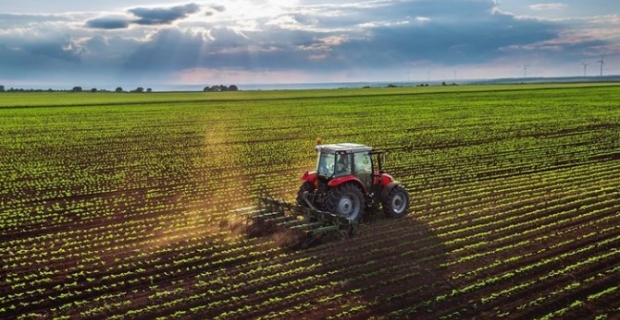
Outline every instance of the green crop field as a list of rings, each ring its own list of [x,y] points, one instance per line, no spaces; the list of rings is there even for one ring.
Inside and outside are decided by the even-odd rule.
[[[464,319],[468,318],[545,319],[605,319],[620,315],[620,84],[475,86],[201,93],[0,93],[0,319],[21,319],[288,319],[292,318],[347,319]],[[293,201],[304,170],[312,170],[316,159],[314,147],[317,136],[325,143],[358,142],[388,151],[385,170],[406,186],[411,196],[410,214],[399,220],[367,215],[354,238],[324,242],[303,251],[279,248],[272,237],[250,238],[232,228],[231,210],[255,204],[259,192]]]

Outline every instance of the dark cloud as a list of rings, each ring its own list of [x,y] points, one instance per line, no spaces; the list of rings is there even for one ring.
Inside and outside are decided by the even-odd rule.
[[[79,54],[81,53],[81,50],[72,48],[70,43],[60,44],[56,42],[42,42],[40,43],[35,43],[25,46],[26,49],[30,54],[43,57],[49,60],[55,60],[69,62],[79,62],[80,60]]]
[[[8,45],[0,45],[0,65],[2,69],[2,73],[1,77],[5,78],[22,79],[26,80],[31,79],[39,79],[42,77],[51,77],[52,81],[60,81],[60,77],[65,77],[66,75],[59,76],[65,70],[74,71],[74,66],[80,66],[81,62],[81,50],[72,47],[70,42],[65,39],[24,39],[19,43],[14,42]]]
[[[96,18],[86,21],[86,26],[89,28],[100,29],[123,29],[128,28],[131,24],[146,25],[165,25],[173,23],[175,21],[188,17],[189,15],[200,11],[200,6],[194,3],[190,3],[190,4],[165,8],[147,8],[141,7],[130,9],[127,11],[138,19],[132,19],[122,16],[107,16]],[[221,6],[210,6],[213,10],[220,11],[225,9]]]
[[[400,63],[404,61],[427,60],[446,65],[451,65],[467,63],[484,63],[506,54],[500,49],[513,45],[522,45],[554,39],[557,35],[556,27],[551,23],[533,20],[526,20],[518,21],[512,16],[497,13],[483,18],[479,15],[472,17],[468,23],[454,23],[450,20],[431,16],[429,21],[392,26],[380,26],[370,29],[370,37],[358,39],[344,43],[335,50],[334,57],[339,59],[354,60],[369,62],[378,67],[384,67]]]
[[[220,12],[224,12],[226,10],[225,6],[221,5],[208,5],[207,7],[215,11]]]
[[[221,5],[208,5],[207,8],[208,8],[205,13],[206,16],[211,16],[217,13],[218,12],[223,12],[225,11],[225,7]]]
[[[156,25],[169,24],[180,19],[185,18],[189,15],[200,11],[200,6],[194,3],[191,3],[186,5],[167,8],[146,8],[138,7],[127,11],[139,18],[133,22],[141,25]]]
[[[101,17],[99,18],[91,19],[86,22],[86,26],[90,28],[101,29],[123,29],[129,26],[130,22],[127,18],[121,17]]]

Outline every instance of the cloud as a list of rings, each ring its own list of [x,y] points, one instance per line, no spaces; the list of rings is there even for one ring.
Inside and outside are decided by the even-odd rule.
[[[206,6],[205,7],[205,16],[212,16],[218,13],[224,12],[226,10],[225,6],[221,5],[208,5]]]
[[[128,27],[131,22],[127,17],[121,16],[109,16],[105,17],[101,17],[92,19],[87,21],[86,24],[87,27],[97,29],[123,29]]]
[[[30,37],[18,37],[12,38],[4,37],[0,37],[0,66],[2,70],[2,77],[6,78],[10,76],[15,79],[35,79],[48,76],[53,77],[54,73],[60,74],[60,70],[70,70],[82,63],[81,56],[83,52],[81,48],[73,46],[69,38],[64,36],[50,37],[46,35],[35,35]]]
[[[566,4],[562,3],[542,3],[544,4],[539,4],[529,5],[528,8],[532,10],[538,11],[545,10],[556,10],[561,9],[566,7]]]
[[[185,18],[189,15],[200,11],[200,6],[194,3],[191,3],[186,5],[167,8],[148,8],[138,7],[127,11],[139,18],[133,22],[142,25],[156,25],[169,24],[177,20]]]
[[[167,25],[179,20],[186,18],[190,15],[200,11],[200,6],[194,3],[166,8],[153,8],[137,7],[126,11],[136,18],[119,15],[113,15],[103,16],[87,20],[85,24],[88,28],[99,29],[123,29],[127,28],[132,24],[143,25],[148,26]],[[222,6],[209,6],[209,8],[220,12],[226,9]]]

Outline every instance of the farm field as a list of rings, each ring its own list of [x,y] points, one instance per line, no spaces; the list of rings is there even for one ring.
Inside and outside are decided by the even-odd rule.
[[[0,94],[0,319],[341,319],[606,319],[620,316],[620,84],[358,89],[216,93],[156,93],[148,94],[82,93]],[[352,239],[330,241],[303,251],[282,250],[271,237],[249,238],[231,228],[230,210],[255,204],[258,192],[294,200],[301,174],[315,164],[314,144],[318,136],[326,143],[358,142],[389,151],[384,169],[406,185],[411,196],[410,214],[401,219],[369,216]]]

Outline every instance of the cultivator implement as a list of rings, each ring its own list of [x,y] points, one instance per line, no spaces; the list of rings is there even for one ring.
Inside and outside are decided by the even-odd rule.
[[[246,234],[250,237],[257,237],[274,234],[276,235],[276,240],[281,246],[291,248],[304,248],[312,245],[331,234],[335,234],[342,238],[347,238],[353,235],[357,229],[357,222],[352,222],[347,218],[333,213],[291,203],[270,197],[260,196],[258,205],[234,210],[234,212],[244,218]]]

